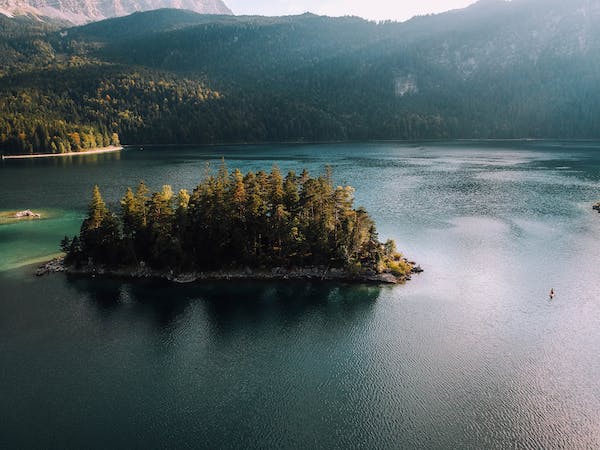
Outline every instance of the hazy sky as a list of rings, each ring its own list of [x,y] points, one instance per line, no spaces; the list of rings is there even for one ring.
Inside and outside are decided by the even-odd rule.
[[[308,11],[318,14],[335,16],[350,15],[355,15],[370,19],[380,20],[384,19],[405,20],[417,15],[440,12],[464,7],[475,2],[476,0],[351,0],[225,0],[226,4],[238,15],[252,14],[265,15],[279,15],[300,14]]]

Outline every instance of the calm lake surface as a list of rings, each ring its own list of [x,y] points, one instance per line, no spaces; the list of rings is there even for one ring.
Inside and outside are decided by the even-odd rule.
[[[0,448],[404,448],[599,448],[600,440],[600,217],[590,206],[600,199],[600,143],[536,142],[390,144],[222,147],[191,149],[129,149],[119,154],[0,163],[0,211],[29,209],[45,211],[50,218],[0,227]],[[180,286],[159,282],[128,282],[52,276],[36,279],[28,262],[55,253],[61,236],[77,233],[94,183],[100,184],[105,199],[115,207],[125,188],[144,180],[155,190],[165,184],[191,189],[203,175],[206,161],[216,166],[223,155],[229,167],[250,170],[269,169],[275,163],[283,170],[308,168],[312,173],[322,172],[325,164],[332,164],[336,181],[355,186],[357,203],[365,206],[377,221],[381,239],[395,238],[400,249],[427,271],[405,286],[387,287],[308,283],[211,283]],[[548,293],[553,286],[558,296],[549,302]]]

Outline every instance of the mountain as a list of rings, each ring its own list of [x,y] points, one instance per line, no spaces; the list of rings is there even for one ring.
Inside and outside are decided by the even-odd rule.
[[[462,10],[418,18],[402,23],[374,23],[354,17],[330,18],[308,14],[282,18],[260,17],[206,16],[187,11],[163,10],[140,13],[66,29],[8,27],[0,29],[0,150],[7,152],[53,151],[76,146],[72,133],[104,139],[116,132],[125,144],[246,142],[399,139],[498,138],[600,138],[600,90],[600,28],[600,6],[598,0],[512,0],[485,0]],[[12,30],[2,39],[2,29]]]
[[[232,11],[220,0],[0,0],[0,13],[8,17],[28,16],[38,18],[42,20],[46,18],[56,19],[74,24],[81,24],[116,17],[125,16],[137,12],[147,11],[165,8],[172,8],[188,10],[203,14],[230,15]]]

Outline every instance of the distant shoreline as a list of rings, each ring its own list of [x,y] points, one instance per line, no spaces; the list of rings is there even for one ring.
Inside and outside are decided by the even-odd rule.
[[[511,139],[501,138],[455,138],[453,139],[381,139],[359,140],[319,140],[263,141],[251,142],[241,141],[206,143],[194,143],[178,144],[170,143],[154,144],[150,143],[142,144],[130,144],[123,146],[115,146],[86,150],[77,152],[57,153],[45,153],[22,155],[1,155],[2,160],[76,156],[109,153],[120,151],[127,147],[136,150],[142,150],[146,148],[196,148],[201,147],[210,148],[229,147],[227,146],[240,147],[288,145],[292,146],[313,145],[368,144],[387,144],[391,143],[408,144],[416,144],[476,142],[492,142],[496,143],[507,142],[518,142],[522,143],[543,142],[598,142],[600,139],[573,139],[551,138],[515,138]]]
[[[45,158],[56,157],[77,156],[97,154],[111,153],[123,150],[123,146],[109,146],[111,147],[96,148],[77,152],[57,153],[43,153],[39,154],[19,155],[3,155],[1,160],[18,159],[24,159]]]
[[[561,142],[594,143],[600,142],[600,138],[594,139],[539,138],[538,138],[446,138],[442,139],[377,139],[355,140],[313,140],[265,141],[239,141],[204,143],[164,143],[126,144],[125,147],[136,150],[163,148],[209,148],[232,147],[275,146],[335,145],[356,144],[403,144],[468,143],[534,143]]]

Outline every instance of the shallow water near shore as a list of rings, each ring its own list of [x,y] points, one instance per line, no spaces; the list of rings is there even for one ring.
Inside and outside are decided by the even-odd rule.
[[[69,160],[7,161],[0,163],[0,210],[49,209],[61,212],[52,219],[0,226],[0,399],[0,448],[220,447],[243,448],[592,448],[600,446],[600,332],[600,215],[591,208],[600,198],[600,144],[588,142],[456,142],[443,144],[361,144],[150,149],[127,149],[121,153]],[[57,252],[61,236],[77,233],[94,183],[99,183],[106,200],[115,207],[125,188],[143,179],[155,190],[167,183],[190,190],[203,174],[206,160],[217,166],[223,155],[229,167],[250,170],[269,169],[275,162],[283,171],[308,169],[315,174],[331,163],[337,183],[354,185],[357,201],[375,217],[381,239],[394,238],[405,255],[421,264],[426,271],[401,287],[304,282],[213,282],[181,286],[159,281],[132,282],[53,275],[36,279],[27,261]],[[549,300],[550,287],[558,292],[554,300]]]

